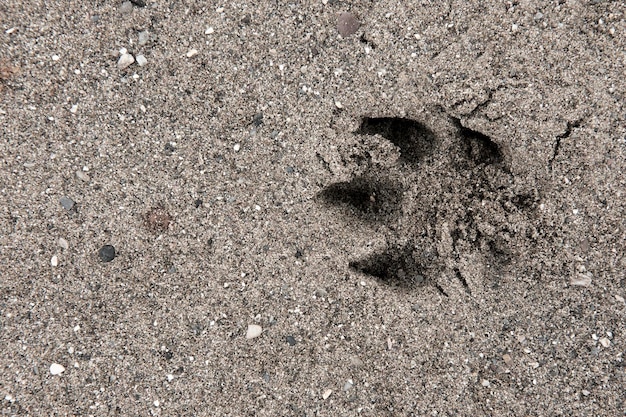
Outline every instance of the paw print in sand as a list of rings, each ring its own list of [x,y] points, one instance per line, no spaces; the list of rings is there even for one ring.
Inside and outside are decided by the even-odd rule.
[[[348,181],[330,184],[317,195],[320,201],[345,215],[357,217],[378,236],[383,236],[387,246],[349,261],[350,268],[389,284],[410,288],[432,286],[444,296],[457,292],[473,294],[483,290],[488,273],[513,262],[516,247],[532,233],[529,218],[538,201],[536,192],[514,192],[514,177],[508,168],[503,150],[489,136],[465,127],[459,119],[443,114],[438,115],[436,131],[416,120],[391,117],[364,117],[354,135],[354,145],[343,159],[345,165],[355,167],[353,177]],[[390,147],[396,151],[382,163],[376,156],[376,147]]]

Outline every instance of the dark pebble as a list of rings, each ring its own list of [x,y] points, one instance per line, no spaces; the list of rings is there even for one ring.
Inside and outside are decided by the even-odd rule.
[[[105,245],[100,249],[98,254],[100,259],[104,262],[108,262],[112,261],[115,257],[116,255],[115,248],[111,245]]]
[[[60,199],[60,203],[64,209],[68,210],[68,211],[72,209],[74,206],[75,202],[71,199],[69,197],[65,197],[65,196]]]
[[[301,250],[297,249],[299,250],[296,250],[295,257],[298,258],[302,258],[303,254]]]
[[[263,123],[263,113],[258,113],[253,117],[252,124],[253,124],[258,127],[259,126]]]
[[[170,155],[175,152],[176,148],[170,143],[168,142],[165,146],[164,150],[167,155]]]
[[[130,0],[132,4],[133,4],[138,7],[145,7],[146,5],[145,1],[143,0]]]
[[[198,208],[202,206],[203,205],[203,201],[200,199],[196,199],[194,203],[195,207]]]
[[[287,342],[290,346],[294,346],[296,344],[296,340],[293,336],[289,335],[290,336],[286,336],[286,340]]]

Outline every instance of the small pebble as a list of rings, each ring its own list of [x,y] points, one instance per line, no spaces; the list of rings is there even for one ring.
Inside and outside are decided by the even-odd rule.
[[[296,345],[296,340],[293,336],[289,335],[287,337],[286,335],[286,340],[289,345],[292,346]]]
[[[625,303],[626,300],[621,296],[616,294],[615,297],[615,298],[618,302]]]
[[[354,383],[352,379],[348,379],[344,385],[343,390],[346,391],[350,390],[353,387]]]
[[[600,344],[604,347],[607,348],[611,345],[611,341],[608,338],[604,337],[599,339]]]
[[[66,250],[69,248],[69,244],[67,240],[62,237],[59,237],[58,242],[58,246],[65,250]]]
[[[484,379],[481,381],[481,385],[484,387],[489,387],[490,385],[490,381],[489,381],[485,379]]]
[[[205,34],[208,35],[214,33],[214,29],[213,27],[209,27],[205,30]]]
[[[360,23],[352,13],[347,12],[343,12],[338,16],[337,27],[338,32],[341,36],[346,37],[356,33],[360,26]]]
[[[333,391],[331,389],[326,389],[322,395],[322,398],[325,400],[329,398]]]
[[[90,178],[88,174],[81,170],[77,170],[75,173],[76,177],[81,180],[85,182],[89,182],[90,180]]]
[[[336,100],[335,101],[334,103],[335,105],[338,109],[343,109],[344,107],[342,103],[340,101]]]
[[[126,1],[122,3],[119,9],[119,12],[122,14],[129,14],[133,9],[133,5],[130,1]]]
[[[252,124],[258,127],[259,126],[263,124],[263,113],[258,113],[253,117]]]
[[[55,256],[52,256],[51,261],[50,260],[52,266],[55,267],[57,267],[59,263],[59,261],[57,255],[53,255]]]
[[[134,58],[131,54],[127,53],[123,53],[120,57],[117,64],[117,67],[122,70],[127,68],[132,64],[136,61],[135,60]]]
[[[247,339],[253,339],[261,335],[262,331],[262,327],[258,325],[253,324],[249,324],[247,329],[246,338]]]
[[[109,262],[111,261],[115,258],[116,254],[115,248],[111,245],[105,245],[99,250],[98,255],[102,262]]]
[[[53,375],[59,375],[65,371],[65,368],[61,365],[56,363],[52,363],[50,367],[50,373]]]
[[[513,363],[512,357],[508,354],[504,354],[502,358],[507,366],[511,366]]]
[[[583,273],[579,273],[574,277],[572,277],[570,283],[574,286],[582,286],[587,287],[591,285],[593,274],[589,272],[588,272],[584,274]]]
[[[241,146],[240,144],[236,144],[233,146],[233,150],[236,152],[238,152],[240,150]]]
[[[138,42],[139,46],[143,46],[147,44],[149,42],[150,38],[150,32],[146,31],[142,31],[138,33]]]
[[[64,209],[68,210],[68,211],[72,209],[74,206],[75,202],[71,199],[69,197],[65,197],[65,196],[60,199],[60,203]]]
[[[138,55],[137,54],[136,60],[137,64],[141,67],[142,67],[147,64],[148,61],[147,60],[144,55],[140,55],[142,54]]]
[[[194,49],[190,49],[186,54],[187,57],[190,58],[198,54],[198,50]]]

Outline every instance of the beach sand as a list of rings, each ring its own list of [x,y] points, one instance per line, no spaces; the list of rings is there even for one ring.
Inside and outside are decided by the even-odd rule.
[[[2,415],[321,416],[618,416],[625,411],[626,184],[626,6],[618,1],[552,1],[350,2],[344,1],[207,3],[187,1],[7,1],[0,6],[0,209],[0,408]]]

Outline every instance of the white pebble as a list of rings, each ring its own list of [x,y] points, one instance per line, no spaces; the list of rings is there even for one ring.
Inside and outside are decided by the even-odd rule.
[[[74,104],[70,109],[70,112],[74,114],[76,113],[78,109],[78,105]]]
[[[65,371],[65,368],[61,365],[56,363],[52,363],[50,367],[50,373],[53,375],[59,375]]]
[[[333,391],[331,389],[326,389],[322,395],[322,398],[325,400],[329,398]]]
[[[134,57],[130,54],[126,53],[119,58],[117,65],[119,69],[125,69],[135,62],[135,61]]]
[[[238,152],[240,150],[241,146],[240,144],[236,144],[233,146],[233,150],[236,152]]]
[[[600,344],[604,347],[607,348],[611,345],[611,341],[608,338],[604,337],[599,339]]]
[[[59,263],[57,255],[53,255],[50,262],[52,263],[50,264],[54,267],[58,266],[58,262]]]
[[[139,66],[141,67],[147,64],[148,61],[147,60],[144,55],[137,55],[136,57],[136,61]]]
[[[258,325],[253,324],[249,324],[247,329],[246,338],[247,339],[252,339],[257,337],[261,335],[262,331],[262,327]]]
[[[75,173],[76,177],[85,182],[89,182],[90,180],[90,179],[89,175],[81,170],[77,170]]]
[[[350,390],[353,387],[354,383],[352,379],[348,379],[344,385],[343,390],[346,391]]]
[[[580,286],[587,287],[591,285],[593,274],[589,272],[585,274],[579,273],[575,276],[577,277],[572,277],[570,283],[574,286]]]
[[[187,57],[190,58],[198,54],[198,50],[194,49],[190,49],[186,54]]]
[[[485,379],[484,379],[481,381],[481,385],[484,387],[489,387],[490,385],[490,381],[489,381]]]
[[[67,240],[62,237],[61,236],[58,240],[58,246],[65,250],[66,250],[69,248],[69,244]]]
[[[153,403],[155,407],[159,407],[160,406],[160,402],[157,400],[156,399]]]
[[[55,54],[56,55],[52,55],[52,57],[51,57],[53,61],[57,61],[61,58],[59,56]]]
[[[335,100],[335,103],[334,103],[337,108],[339,109],[343,109],[343,107],[344,107],[340,101]]]
[[[214,29],[213,27],[209,27],[205,30],[205,34],[208,35],[214,33]]]
[[[150,33],[147,31],[143,31],[138,33],[138,43],[140,46],[144,46],[145,45],[149,42],[150,38]]]

